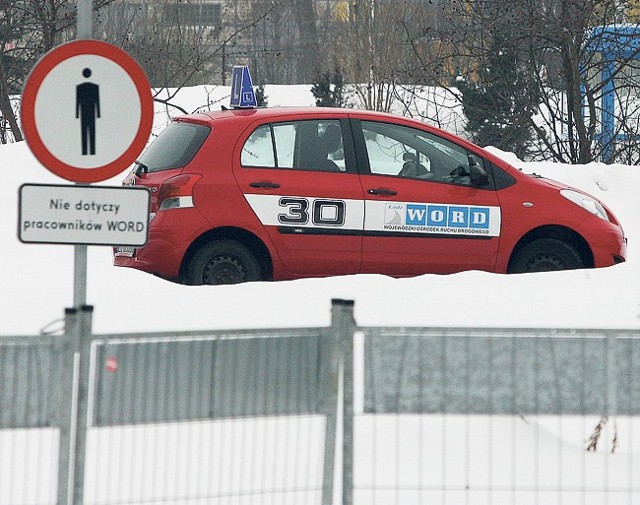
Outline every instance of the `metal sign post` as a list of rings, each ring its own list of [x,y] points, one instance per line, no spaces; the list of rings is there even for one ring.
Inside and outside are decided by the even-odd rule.
[[[92,38],[92,23],[93,9],[92,0],[77,0],[77,39],[88,39]]]
[[[87,279],[87,260],[88,254],[86,245],[74,245],[74,289],[73,304],[74,308],[78,309],[86,305]]]
[[[88,361],[90,357],[90,336],[92,329],[92,313],[87,315],[83,307],[86,307],[88,245],[74,245],[74,281],[73,302],[74,310],[65,314],[65,336],[73,350],[73,371],[70,391],[73,399],[70,403],[69,418],[69,426],[60,426],[60,455],[67,453],[64,457],[67,467],[62,472],[59,468],[58,493],[58,505],[80,505],[84,500],[84,469],[86,449],[86,437],[88,404],[88,393],[82,386],[84,375],[80,372],[88,371]],[[93,0],[77,0],[77,39],[88,39],[92,38],[92,22]],[[70,329],[66,324],[77,318]],[[89,331],[89,336],[82,338],[85,331]],[[62,437],[65,430],[67,436]]]
[[[33,154],[49,171],[76,184],[64,186],[25,184],[20,189],[19,239],[28,243],[74,244],[73,306],[65,311],[65,336],[61,339],[70,372],[66,375],[64,389],[69,392],[60,416],[58,505],[83,504],[84,464],[88,408],[88,390],[93,308],[87,305],[87,245],[125,245],[131,241],[142,247],[147,239],[149,193],[132,192],[127,189],[90,186],[91,183],[104,181],[121,173],[135,161],[147,143],[153,121],[153,101],[147,76],[134,59],[120,48],[92,38],[93,0],[77,0],[77,40],[59,45],[44,55],[33,68],[25,84],[21,102],[21,119],[25,138]]]

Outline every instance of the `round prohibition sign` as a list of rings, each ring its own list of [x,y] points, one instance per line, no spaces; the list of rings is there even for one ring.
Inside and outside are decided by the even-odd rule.
[[[149,83],[142,69],[130,55],[115,46],[98,40],[89,39],[74,41],[58,46],[43,56],[30,73],[24,89],[21,104],[21,113],[24,135],[31,150],[40,163],[55,174],[70,181],[84,183],[100,182],[115,176],[131,165],[143,150],[150,135],[153,119],[153,102]]]

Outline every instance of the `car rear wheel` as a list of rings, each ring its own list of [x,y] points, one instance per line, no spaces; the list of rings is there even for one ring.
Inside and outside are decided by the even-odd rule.
[[[209,285],[232,284],[264,280],[260,265],[250,250],[245,246],[237,241],[224,239],[208,243],[196,252],[187,269],[187,283],[193,285],[200,285],[205,284]]]
[[[560,240],[554,239],[538,239],[525,246],[518,252],[512,261],[509,269],[509,273],[521,273],[569,270],[583,268],[584,264],[578,252],[569,244]]]

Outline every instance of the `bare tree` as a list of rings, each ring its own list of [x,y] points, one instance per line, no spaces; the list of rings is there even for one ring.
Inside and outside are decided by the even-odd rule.
[[[72,4],[66,0],[0,0],[0,112],[2,116],[0,123],[0,142],[4,143],[12,140],[19,141],[24,140],[16,117],[15,104],[11,97],[19,94],[29,72],[39,57],[59,44],[69,40],[74,36],[76,14]],[[114,0],[94,0],[94,9],[98,10]]]
[[[153,90],[154,100],[182,113],[192,112],[175,103],[175,97],[183,87],[200,84],[226,84],[227,60],[232,59],[234,63],[248,63],[250,55],[249,48],[250,32],[279,8],[284,1],[274,2],[253,19],[249,6],[241,6],[237,3],[222,4],[192,0],[164,0],[153,3],[145,2],[134,3],[126,2],[115,2],[98,14],[97,21],[100,37],[122,47],[138,61],[148,77]]]
[[[595,159],[630,161],[640,158],[637,137],[640,123],[638,37],[617,36],[612,30],[625,19],[628,0],[432,0],[428,3],[411,0],[252,0],[248,2],[208,2],[200,0],[94,0],[96,36],[124,48],[140,62],[158,93],[156,100],[171,103],[177,89],[190,84],[226,84],[231,64],[250,63],[255,81],[273,84],[313,84],[337,69],[355,92],[356,105],[378,110],[400,110],[441,124],[452,116],[433,106],[417,111],[418,94],[437,104],[465,98],[461,91],[476,93],[478,100],[466,100],[467,125],[481,143],[513,142],[510,148],[520,155],[582,164]],[[73,37],[75,13],[68,0],[0,0],[0,141],[21,136],[9,97],[20,90],[25,77],[37,57],[55,45]],[[427,86],[445,88],[443,94]]]
[[[220,5],[186,1],[166,0],[161,2],[147,3],[115,2],[108,8],[98,13],[96,23],[96,34],[101,38],[120,46],[134,57],[144,70],[153,88],[176,87],[199,83],[198,77],[209,70],[211,66],[207,60],[211,50],[218,47],[215,40],[220,24]],[[211,9],[203,8],[210,5]]]
[[[369,109],[389,111],[397,95],[396,90],[399,85],[425,84],[425,73],[415,72],[415,56],[419,51],[413,42],[420,36],[416,34],[432,23],[436,9],[432,6],[407,0],[395,2],[386,2],[375,0],[355,0],[349,4],[348,18],[341,20],[339,43],[342,52],[336,59],[340,67],[345,69],[346,80],[354,84],[360,104]]]
[[[320,52],[317,28],[317,18],[313,0],[294,0],[294,5],[296,21],[300,35],[299,39],[300,41],[301,49],[305,54],[305,65],[301,65],[298,80],[302,82],[309,83],[320,73]]]
[[[260,80],[275,84],[289,84],[298,83],[298,55],[294,56],[298,32],[293,0],[280,1],[274,0],[251,0],[250,5],[250,13],[246,18],[259,20],[247,32],[244,53],[240,55],[245,57],[251,65],[255,76]],[[263,15],[266,11],[269,15]]]
[[[20,76],[24,76],[29,55],[17,47],[17,41],[26,35],[25,13],[22,9],[18,9],[11,1],[3,0],[0,3],[0,111],[2,118],[0,125],[0,140],[3,144],[11,140],[19,141],[23,140],[11,99],[11,95],[17,92],[21,83]]]
[[[494,138],[478,137],[481,142],[498,144],[506,126],[530,133],[521,137],[515,150],[533,157],[575,163],[586,163],[598,158],[608,158],[615,136],[605,135],[603,119],[610,109],[616,116],[614,123],[618,133],[637,131],[638,108],[628,87],[630,79],[623,86],[621,77],[636,69],[637,51],[620,51],[620,57],[606,59],[597,49],[605,39],[610,47],[614,39],[621,45],[637,39],[611,36],[611,30],[597,30],[603,26],[614,26],[625,19],[626,4],[618,0],[546,0],[519,2],[507,0],[443,0],[441,7],[446,23],[432,30],[428,29],[411,37],[414,52],[427,79],[440,79],[451,71],[468,86],[484,92],[484,98],[466,111],[469,118],[475,114],[484,132],[495,124]],[[425,47],[434,36],[439,42],[430,46],[438,49],[436,61],[426,59],[420,49]],[[627,107],[608,107],[606,100],[616,100]],[[627,144],[625,153],[627,157],[634,144]]]

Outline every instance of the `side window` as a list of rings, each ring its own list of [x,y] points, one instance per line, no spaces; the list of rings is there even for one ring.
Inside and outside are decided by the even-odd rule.
[[[242,166],[246,166],[268,168],[272,168],[276,167],[271,129],[270,125],[264,125],[257,128],[246,141],[241,153],[241,162]]]
[[[385,123],[361,121],[371,173],[375,174],[422,179],[460,185],[471,185],[469,159],[469,153],[463,148],[453,143],[423,131],[403,126]]]
[[[496,191],[507,188],[513,185],[517,182],[513,177],[492,163],[488,163],[490,167],[494,182]],[[486,167],[486,161],[485,164]]]
[[[261,126],[252,133],[243,147],[241,158],[241,165],[247,167],[275,168],[314,171],[345,172],[346,168],[342,130],[340,122],[336,120],[313,120],[282,123]]]
[[[296,124],[296,147],[295,168],[305,170],[316,170],[334,172],[346,171],[343,142],[342,129],[339,121],[306,121]]]

